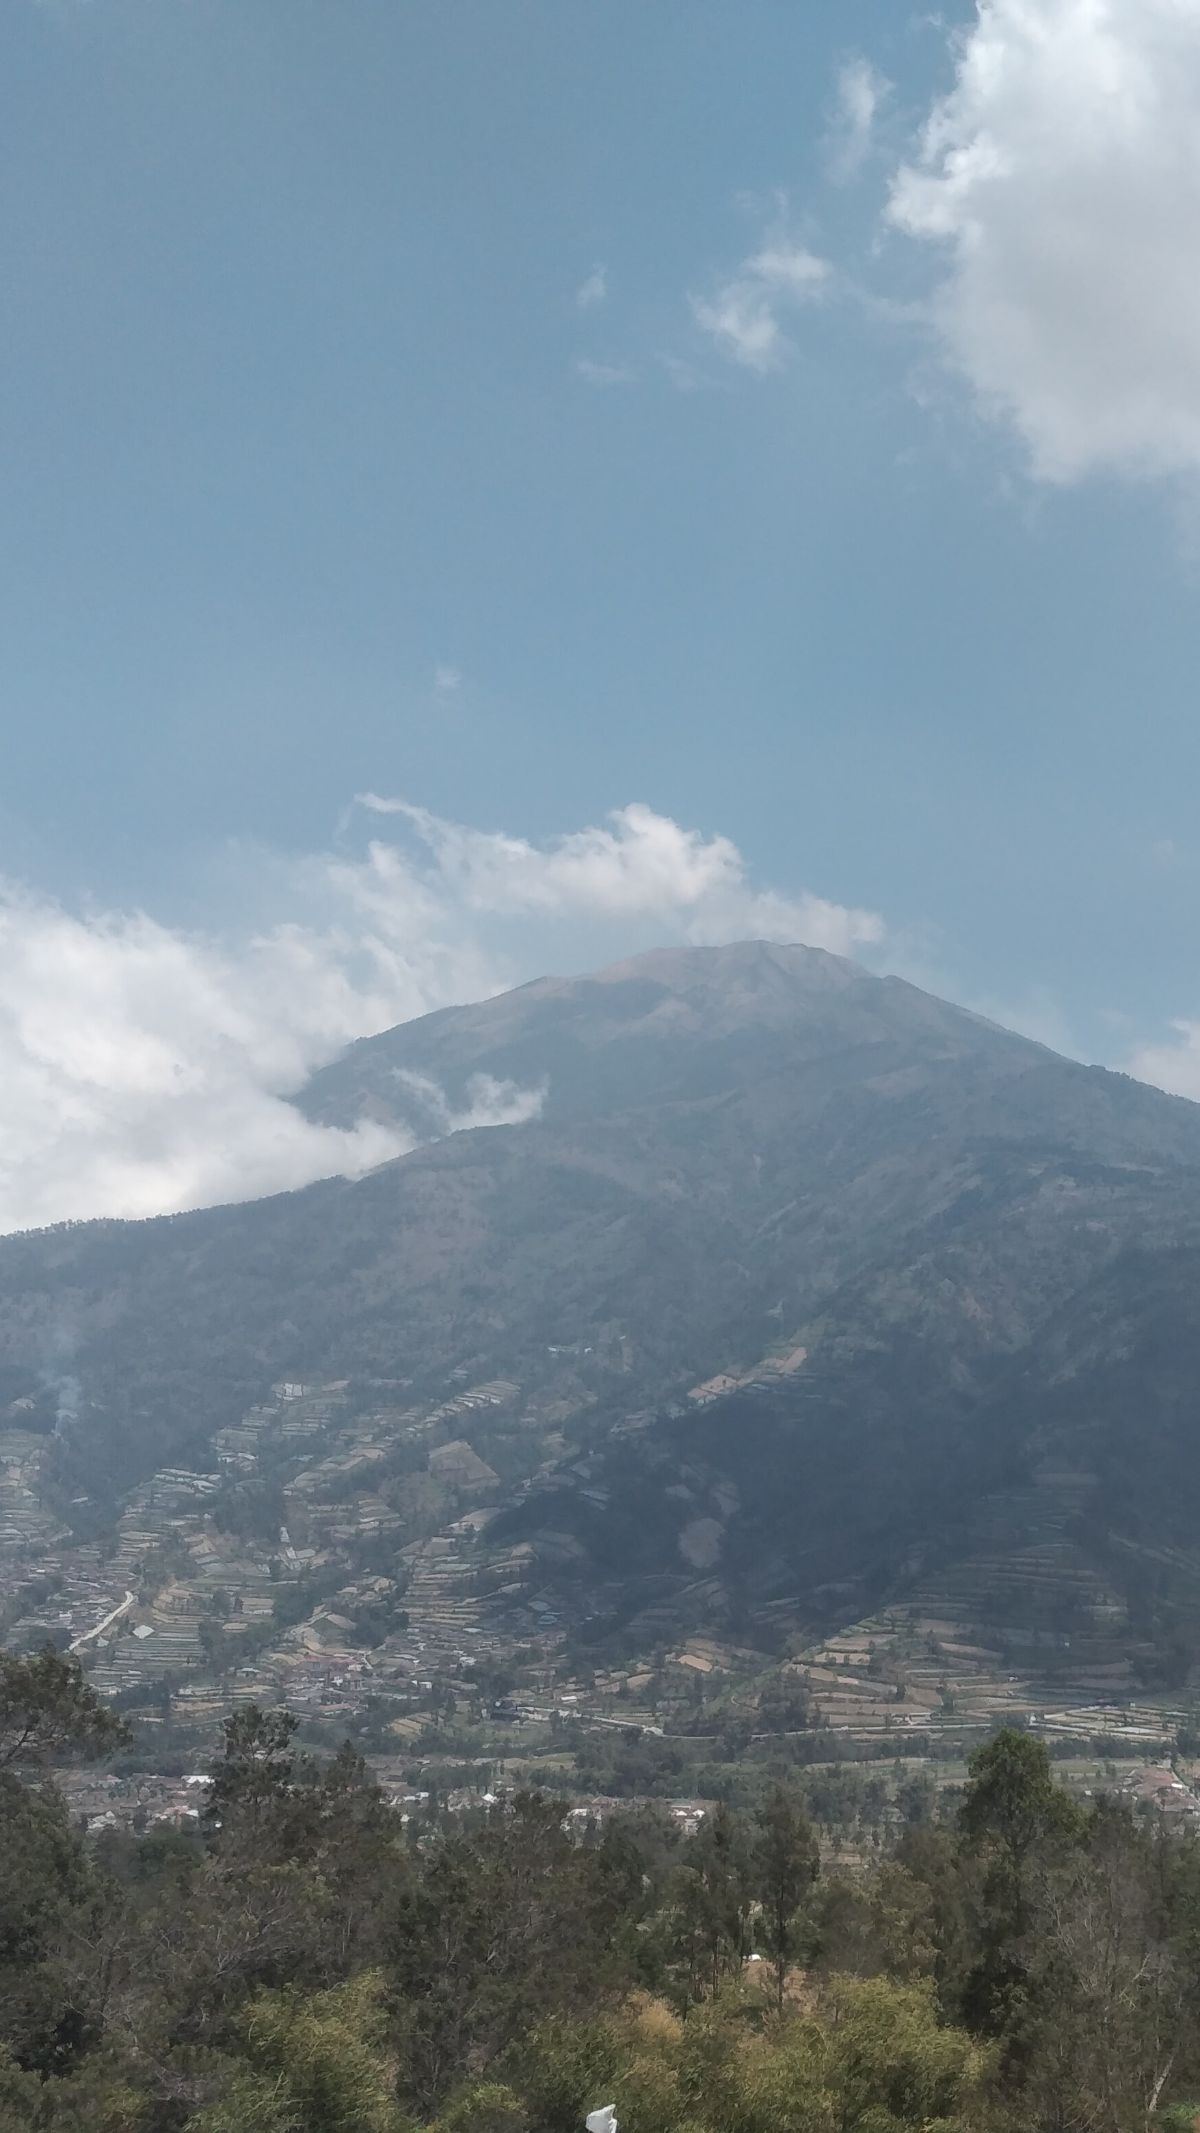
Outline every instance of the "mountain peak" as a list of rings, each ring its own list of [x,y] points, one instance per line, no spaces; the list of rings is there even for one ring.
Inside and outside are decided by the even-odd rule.
[[[148,1225],[88,1225],[0,1243],[0,1360],[15,1398],[33,1397],[69,1323],[72,1371],[87,1387],[88,1427],[70,1435],[73,1487],[92,1496],[197,1459],[275,1382],[404,1384],[448,1432],[459,1472],[468,1442],[534,1549],[564,1532],[613,1608],[667,1594],[677,1620],[733,1621],[747,1599],[812,1620],[837,1592],[879,1596],[911,1589],[914,1565],[969,1558],[971,1611],[997,1591],[994,1536],[1009,1549],[1027,1527],[1065,1549],[1056,1604],[1076,1606],[1084,1575],[1097,1595],[1097,1637],[1111,1640],[1108,1585],[1126,1557],[1158,1580],[1163,1546],[1194,1551],[1194,1289],[1200,1249],[1200,1108],[1055,1055],[895,978],[881,979],[821,950],[758,941],[653,951],[584,978],[547,978],[486,1002],[433,1014],[356,1046],[310,1085],[304,1103],[331,1121],[382,1116],[426,1144],[357,1180]],[[1045,1606],[1042,1555],[1001,1568],[1003,1589]],[[496,1082],[546,1093],[540,1109],[496,1102]],[[525,1122],[457,1132],[454,1127],[508,1111]],[[545,1493],[513,1496],[545,1469]],[[1133,1554],[1154,1541],[1150,1573]]]
[[[619,961],[594,973],[589,982],[604,984],[648,977],[679,991],[700,982],[723,984],[781,980],[794,984],[851,984],[871,977],[861,965],[822,949],[798,943],[778,943],[760,939],[748,939],[719,944],[691,944],[656,948]]]
[[[420,1138],[428,1137],[420,1088],[433,1084],[461,1114],[473,1077],[546,1089],[549,1116],[628,1106],[649,1086],[713,1088],[720,1053],[730,1088],[745,1074],[836,1060],[838,1072],[884,1072],[932,1056],[988,1054],[1011,1069],[1047,1056],[1040,1047],[895,978],[880,978],[848,959],[805,945],[749,940],[725,944],[660,947],[583,976],[546,976],[472,1006],[444,1009],[362,1041],[313,1078],[299,1100],[307,1116],[344,1127],[364,1117],[401,1123]]]

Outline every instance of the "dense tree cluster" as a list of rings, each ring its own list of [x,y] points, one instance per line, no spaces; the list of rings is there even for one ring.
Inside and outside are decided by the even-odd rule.
[[[613,2100],[626,2133],[1026,2133],[1033,2128],[1110,2133],[1192,2122],[1188,2098],[1200,2088],[1200,1842],[1144,1826],[1109,1801],[1079,1808],[1055,1783],[1043,1747],[1028,1735],[1004,1731],[979,1750],[952,1816],[910,1815],[861,1869],[821,1872],[812,1829],[795,1795],[777,1787],[748,1815],[718,1804],[686,1838],[661,1808],[631,1808],[579,1832],[558,1802],[522,1795],[487,1813],[419,1825],[402,1820],[349,1747],[321,1764],[299,1748],[289,1715],[248,1709],[229,1720],[200,1829],[87,1839],[72,1827],[47,1765],[116,1746],[120,1732],[68,1658],[0,1659],[0,2133],[518,2133],[569,2133],[596,2104]]]

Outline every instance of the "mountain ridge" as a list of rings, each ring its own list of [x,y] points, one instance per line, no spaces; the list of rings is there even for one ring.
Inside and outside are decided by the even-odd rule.
[[[318,1071],[296,1098],[307,1116],[325,1124],[347,1125],[364,1116],[410,1119],[411,1113],[385,1085],[397,1054],[407,1071],[461,1074],[475,1044],[497,1078],[514,1079],[546,1072],[546,1043],[567,1044],[571,1067],[578,1068],[580,1054],[615,1041],[624,1044],[691,1039],[705,1045],[751,1028],[797,1031],[800,1008],[806,1009],[810,1028],[817,1008],[835,1000],[843,1011],[851,998],[864,1007],[889,994],[947,1037],[960,1025],[989,1030],[1007,1043],[1041,1053],[1045,1049],[895,977],[879,978],[851,960],[820,949],[755,941],[716,947],[652,950],[580,978],[542,977],[475,1006],[446,1008],[353,1044],[331,1065]],[[858,1019],[860,1040],[880,1031],[868,1009]],[[550,1063],[548,1092],[552,1109],[561,1100]],[[453,1061],[447,1062],[445,1038],[453,1049]],[[463,1085],[445,1092],[461,1098]]]
[[[915,1563],[944,1558],[954,1530],[1066,1428],[1094,1463],[1076,1549],[1089,1563],[1140,1548],[1155,1517],[1187,1548],[1187,1519],[1171,1477],[1192,1471],[1186,1443],[1191,1354],[1183,1271],[1200,1251],[1200,1108],[1053,1052],[953,1005],[819,951],[758,944],[654,952],[583,979],[549,979],[367,1039],[311,1081],[301,1100],[309,1115],[338,1122],[348,1107],[407,1124],[432,1087],[452,1113],[478,1080],[547,1088],[539,1116],[433,1138],[363,1178],[141,1224],[84,1224],[0,1241],[0,1394],[27,1399],[55,1368],[79,1377],[85,1415],[55,1450],[62,1481],[111,1506],[158,1465],[211,1460],[212,1438],[279,1377],[402,1380],[430,1400],[455,1377],[513,1383],[519,1408],[503,1455],[514,1478],[501,1517],[539,1553],[541,1532],[569,1530],[615,1624],[637,1622],[647,1580],[700,1620],[745,1617],[784,1598],[819,1616],[824,1592],[898,1591]],[[1117,1476],[1136,1468],[1137,1416],[1125,1370],[1105,1360],[1110,1298],[1129,1294],[1131,1353],[1147,1340],[1169,1350],[1149,1375],[1153,1460],[1121,1506]],[[682,1536],[699,1519],[713,1528],[713,1573],[694,1590]],[[568,1478],[580,1448],[601,1464],[608,1510],[600,1515]],[[754,1367],[783,1342],[808,1358],[788,1380],[754,1382]],[[1065,1421],[1063,1385],[1089,1385],[1090,1419]],[[729,1395],[698,1406],[693,1389],[732,1371]]]

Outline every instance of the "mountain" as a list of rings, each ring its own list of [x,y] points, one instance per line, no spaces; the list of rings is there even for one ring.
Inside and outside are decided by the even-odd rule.
[[[778,1610],[822,1620],[908,1590],[943,1588],[961,1609],[1020,1605],[1032,1549],[1050,1613],[1123,1610],[1129,1634],[1164,1642],[1200,1608],[1193,1304],[1200,1264],[1200,1107],[1073,1062],[910,986],[813,949],[750,944],[656,952],[583,979],[545,979],[479,1005],[443,1011],[355,1045],[297,1099],[310,1117],[340,1124],[366,1114],[399,1122],[423,1144],[363,1179],[147,1223],[87,1223],[0,1241],[0,1400],[47,1400],[47,1385],[77,1379],[82,1419],[62,1427],[61,1478],[107,1508],[163,1463],[211,1464],[211,1441],[278,1378],[404,1381],[413,1400],[440,1398],[449,1383],[499,1379],[518,1388],[500,1450],[475,1446],[509,1482],[499,1532],[523,1538],[622,1635],[664,1608],[753,1630]],[[446,1122],[493,1107],[498,1083],[525,1093],[524,1122],[445,1133]]]

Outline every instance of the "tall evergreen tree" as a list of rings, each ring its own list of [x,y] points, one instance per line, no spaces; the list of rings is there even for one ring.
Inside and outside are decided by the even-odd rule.
[[[812,1827],[796,1796],[779,1785],[773,1789],[756,1817],[751,1860],[754,1893],[760,1906],[758,1932],[774,1969],[777,2006],[783,2008],[787,1973],[797,1958],[804,1927],[803,1907],[819,1874],[819,1851]]]

